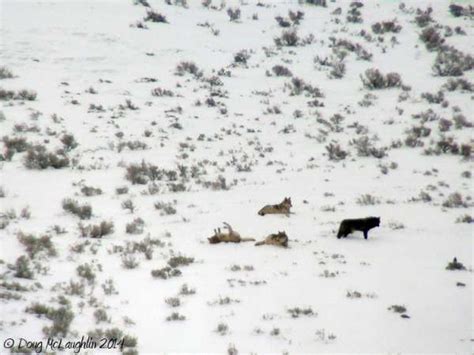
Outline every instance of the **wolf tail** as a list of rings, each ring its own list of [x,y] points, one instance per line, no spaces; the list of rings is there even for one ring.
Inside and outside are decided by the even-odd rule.
[[[254,241],[256,240],[253,238],[241,238],[241,242],[245,242]]]

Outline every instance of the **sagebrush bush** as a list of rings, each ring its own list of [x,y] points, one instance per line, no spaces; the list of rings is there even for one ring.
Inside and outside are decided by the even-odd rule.
[[[183,284],[180,289],[179,294],[182,295],[186,296],[188,295],[192,295],[196,293],[196,290],[194,288],[190,288],[187,284]]]
[[[78,144],[73,134],[64,134],[61,138],[60,140],[63,144],[65,148],[66,151],[70,151],[74,149],[78,146]]]
[[[456,219],[456,223],[467,223],[469,224],[474,223],[474,218],[471,216],[467,214],[463,214],[465,215],[460,216]]]
[[[96,323],[102,323],[100,322],[110,323],[111,320],[106,310],[102,308],[95,310],[93,314],[95,319]]]
[[[15,99],[20,100],[34,101],[37,97],[37,93],[36,92],[32,90],[23,89],[19,91],[18,91],[15,97]]]
[[[180,6],[184,8],[188,8],[188,4],[187,0],[165,0],[165,2],[169,5],[171,5]]]
[[[61,285],[61,290],[65,295],[74,296],[84,297],[85,295],[86,287],[86,283],[82,280],[78,281],[70,280],[68,284]]]
[[[364,4],[358,1],[354,1],[350,3],[350,9],[349,7],[348,13],[346,17],[347,22],[352,23],[362,23],[363,21],[362,14],[360,10],[359,10],[363,5]]]
[[[323,93],[322,92],[319,88],[307,83],[302,79],[298,77],[293,77],[290,82],[285,84],[285,87],[289,89],[290,90],[290,94],[291,96],[303,94],[303,93],[307,95],[316,98],[320,98],[324,97]]]
[[[176,214],[177,211],[173,203],[169,203],[158,201],[154,203],[155,209],[159,210],[161,213],[161,215],[172,215]]]
[[[151,271],[151,275],[155,278],[167,279],[180,276],[182,274],[180,270],[178,269],[167,266],[161,269],[156,269]]]
[[[291,22],[287,19],[282,17],[283,16],[276,16],[275,19],[279,25],[280,27],[287,28],[291,26]]]
[[[457,78],[455,79],[449,78],[445,84],[442,86],[445,88],[449,91],[454,91],[458,90],[463,91],[474,92],[474,83],[470,82],[470,81],[464,78]]]
[[[39,127],[35,124],[29,125],[23,122],[24,123],[16,123],[14,126],[14,132],[18,133],[23,132],[23,133],[30,132],[38,133],[41,131]]]
[[[286,67],[281,65],[276,65],[272,67],[272,72],[273,70],[274,75],[279,76],[290,77],[292,76],[292,72]]]
[[[301,315],[308,316],[315,316],[318,314],[314,312],[311,307],[303,308],[295,307],[293,308],[287,309],[287,311],[291,316],[293,318],[297,318]]]
[[[401,305],[393,305],[387,308],[390,310],[391,310],[396,313],[405,313],[407,310],[405,306]]]
[[[21,153],[27,150],[31,147],[31,145],[27,140],[26,138],[22,137],[13,137],[11,138],[7,136],[4,136],[2,140],[7,150],[11,152],[10,154],[15,153]]]
[[[216,330],[215,330],[218,334],[223,335],[227,334],[229,330],[229,328],[227,324],[221,322],[221,323],[218,324]]]
[[[355,146],[357,151],[358,156],[365,157],[369,157],[371,156],[379,159],[384,157],[386,154],[385,150],[381,148],[378,148],[374,147],[372,142],[369,138],[368,136],[364,135],[358,138],[351,140],[351,144]]]
[[[144,255],[147,260],[151,260],[153,256],[153,252],[154,248],[159,247],[161,248],[165,246],[163,242],[156,238],[152,239],[147,237],[140,241],[127,242],[125,250],[125,253],[130,254],[140,253],[144,254]]]
[[[26,168],[31,169],[36,169],[40,170],[49,168],[50,167],[57,169],[68,167],[70,162],[68,157],[61,151],[55,152],[57,153],[48,152],[44,146],[40,145],[36,145],[28,148],[27,153],[24,159],[24,164]]]
[[[473,122],[467,120],[467,118],[462,114],[457,114],[453,116],[453,119],[455,126],[456,129],[469,128],[473,127]]]
[[[76,269],[78,276],[88,281],[89,285],[94,283],[96,278],[96,274],[93,269],[91,265],[87,263],[86,263],[79,265]]]
[[[441,118],[438,122],[438,127],[441,132],[445,132],[450,130],[450,129],[453,124],[453,122],[447,119],[443,118]]]
[[[296,30],[294,29],[290,29],[292,30],[287,30],[282,32],[282,34],[278,37],[274,38],[274,41],[277,46],[288,46],[290,47],[297,46],[300,40]]]
[[[462,52],[451,46],[444,46],[439,49],[432,68],[436,76],[461,76],[466,71],[474,69],[474,57],[468,54]]]
[[[439,140],[434,142],[434,147],[429,147],[431,148],[425,150],[425,154],[430,155],[450,154],[455,155],[461,155],[465,159],[470,159],[472,154],[472,145],[468,143],[463,144],[459,144],[455,141],[454,137],[445,136],[441,134]]]
[[[0,100],[6,101],[9,100],[13,100],[15,97],[15,92],[11,90],[7,90],[0,87]]]
[[[208,181],[201,181],[202,185],[206,188],[217,191],[221,190],[226,191],[224,190],[229,190],[232,186],[236,184],[236,182],[232,183],[229,184],[224,176],[220,175],[214,180]]]
[[[84,204],[81,206],[78,201],[74,200],[70,198],[67,198],[62,201],[62,207],[65,211],[77,216],[82,220],[86,219],[90,219],[92,215],[92,208],[90,204]]]
[[[129,192],[129,188],[127,186],[123,186],[121,187],[117,187],[115,190],[116,194],[119,195],[127,194]]]
[[[292,12],[294,11],[289,10],[288,15],[290,19],[293,23],[295,25],[299,25],[300,21],[302,21],[304,17],[304,12],[298,10],[297,12]]]
[[[186,61],[181,61],[177,66],[175,71],[176,75],[182,76],[186,74],[190,74],[196,78],[197,79],[201,78],[203,76],[203,72],[199,68],[194,62]]]
[[[94,238],[102,238],[102,237],[113,233],[114,231],[114,222],[103,221],[102,222],[98,224],[85,226],[81,223],[79,223],[78,227],[81,234],[81,237]]]
[[[132,151],[139,150],[144,150],[148,149],[148,145],[144,142],[137,140],[132,141],[120,142],[117,147],[117,149],[119,153],[123,151],[126,147],[127,148]]]
[[[70,326],[74,318],[74,312],[70,308],[68,304],[66,306],[62,306],[55,308],[41,304],[36,302],[32,304],[26,308],[25,312],[34,314],[40,317],[43,316],[52,321],[52,325],[48,327],[44,327],[43,331],[46,336],[53,337],[61,336],[62,337],[66,337],[69,332]]]
[[[438,92],[434,94],[427,92],[421,94],[421,98],[422,98],[429,102],[427,103],[434,104],[439,104],[443,103],[445,99],[444,92],[442,91],[438,91]]]
[[[75,316],[73,311],[68,307],[62,306],[56,309],[53,309],[47,313],[46,317],[54,323],[49,327],[43,328],[43,333],[49,337],[59,337],[57,336],[66,337],[69,332],[70,326]]]
[[[88,197],[100,195],[102,194],[102,190],[100,188],[96,188],[92,186],[89,186],[85,185],[80,190],[83,195]]]
[[[23,89],[16,92],[12,90],[6,90],[2,88],[0,88],[0,100],[5,100],[3,101],[11,100],[32,101],[36,100],[37,96],[36,92],[32,90]]]
[[[152,96],[161,97],[174,97],[174,92],[170,90],[158,87],[153,89],[152,90],[151,92]]]
[[[431,133],[431,128],[422,125],[418,126],[413,126],[405,131],[406,135],[405,141],[405,145],[413,148],[422,146],[425,144],[419,139],[421,138],[428,137]]]
[[[324,148],[326,149],[328,156],[329,160],[334,161],[338,161],[343,160],[347,157],[348,153],[348,152],[343,150],[340,146],[339,144],[331,143]]]
[[[375,205],[380,203],[380,200],[372,195],[368,194],[364,194],[357,198],[356,202],[361,205],[366,205],[364,206],[371,205]]]
[[[171,315],[166,318],[166,321],[183,321],[187,318],[185,316],[180,314],[177,312],[173,312]]]
[[[438,32],[434,26],[424,28],[419,37],[421,41],[425,43],[426,48],[430,51],[438,50],[444,43],[445,41],[442,35]]]
[[[300,0],[300,2],[301,2],[312,5],[324,7],[327,7],[327,0]]]
[[[171,307],[176,308],[174,307],[179,307],[181,305],[181,301],[180,301],[179,297],[170,297],[165,299],[165,303],[169,305]]]
[[[434,121],[436,121],[440,119],[440,116],[431,109],[429,109],[425,111],[421,111],[421,112],[417,114],[413,114],[412,116],[414,119],[418,119],[423,123]]]
[[[244,65],[244,66],[247,65],[247,61],[249,60],[251,56],[249,51],[245,50],[241,50],[235,54],[234,57],[234,63]]]
[[[367,69],[364,74],[364,76],[360,76],[362,82],[365,87],[371,90],[379,89],[383,89],[397,87],[401,87],[402,83],[400,75],[396,73],[389,73],[384,75],[377,69]]]
[[[463,6],[456,4],[450,4],[449,7],[449,11],[454,17],[469,16],[474,16],[474,7],[470,6],[466,8],[463,7]]]
[[[16,260],[15,264],[11,267],[14,271],[14,276],[18,278],[33,279],[34,275],[34,273],[31,267],[30,259],[27,256],[23,255],[19,257]]]
[[[0,80],[14,78],[14,76],[11,70],[4,66],[0,66]]]
[[[233,22],[237,22],[240,18],[241,16],[241,12],[240,8],[230,8],[230,6],[227,10],[227,15],[229,16],[229,20]]]
[[[141,234],[143,233],[145,224],[144,220],[138,217],[131,222],[126,225],[126,233],[129,234],[135,234],[133,235]]]
[[[450,208],[467,208],[468,206],[467,202],[464,199],[462,195],[458,192],[455,192],[450,194],[447,198],[442,204],[443,207]]]
[[[147,13],[145,17],[144,16],[144,21],[148,21],[156,23],[166,23],[168,22],[165,16],[151,9],[147,9]]]
[[[417,9],[416,12],[415,22],[416,22],[418,26],[423,28],[433,21],[431,17],[432,11],[432,9],[433,8],[429,7],[425,10]]]
[[[194,262],[194,258],[193,257],[177,256],[172,256],[168,261],[168,265],[173,268],[177,268],[179,266],[186,266]]]
[[[126,199],[128,200],[124,200],[121,205],[122,209],[128,210],[131,212],[129,213],[134,213],[136,207],[132,200],[130,199]]]
[[[344,77],[346,71],[346,67],[344,62],[341,60],[333,60],[330,65],[331,66],[331,70],[329,74],[329,76],[330,78],[339,79]]]
[[[143,160],[140,164],[136,164],[132,163],[126,167],[126,173],[125,178],[133,184],[147,184],[148,181],[153,181],[157,179],[160,174],[160,170],[156,165],[149,164],[144,161]]]
[[[137,5],[141,5],[145,7],[151,7],[147,0],[134,0],[134,4]]]
[[[38,254],[44,253],[48,256],[52,257],[57,255],[56,249],[49,235],[44,235],[40,237],[37,237],[31,234],[27,235],[20,231],[17,235],[19,241],[25,248],[28,255],[31,259],[35,258]]]
[[[357,43],[354,43],[346,39],[337,39],[333,37],[330,37],[332,47],[336,55],[343,59],[345,55],[343,54],[341,50],[344,50],[355,53],[358,59],[364,60],[366,61],[370,61],[373,55],[368,51],[361,45]]]
[[[377,34],[394,33],[399,33],[402,27],[396,23],[396,20],[392,20],[390,21],[385,21],[374,23],[371,27],[373,32]]]
[[[138,267],[140,265],[136,257],[132,254],[123,254],[121,257],[122,262],[122,266],[126,269],[134,269]]]

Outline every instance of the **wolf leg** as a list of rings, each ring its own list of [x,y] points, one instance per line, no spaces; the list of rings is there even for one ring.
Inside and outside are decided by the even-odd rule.
[[[368,231],[366,230],[363,231],[364,235],[364,238],[367,239],[368,239]]]

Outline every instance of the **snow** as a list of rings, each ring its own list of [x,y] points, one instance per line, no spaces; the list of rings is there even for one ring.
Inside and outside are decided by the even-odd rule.
[[[1,136],[22,136],[53,151],[61,146],[62,133],[72,133],[80,145],[67,155],[78,163],[63,169],[29,170],[22,164],[26,153],[16,153],[10,161],[0,161],[0,184],[6,196],[0,199],[0,214],[14,208],[18,215],[0,234],[0,293],[6,291],[1,282],[17,282],[28,287],[37,282],[43,286],[21,294],[21,300],[0,300],[0,353],[10,352],[1,345],[6,338],[46,340],[42,328],[52,322],[24,311],[35,301],[58,307],[57,297],[63,293],[52,287],[58,283],[81,280],[75,269],[82,264],[100,265],[94,285],[86,284],[85,296],[67,296],[75,315],[67,339],[75,341],[97,328],[117,327],[138,339],[138,353],[225,353],[232,343],[240,353],[312,353],[473,352],[472,223],[454,223],[460,215],[472,215],[472,180],[460,174],[473,170],[472,160],[456,155],[427,156],[422,152],[440,137],[437,120],[424,124],[433,130],[422,148],[391,148],[385,158],[359,157],[350,140],[360,137],[351,126],[356,122],[367,127],[376,147],[389,147],[393,140],[404,140],[406,129],[421,123],[411,116],[430,108],[442,117],[452,119],[454,105],[472,122],[472,92],[444,91],[450,106],[430,104],[419,95],[437,92],[448,78],[434,76],[431,69],[436,53],[428,51],[418,37],[421,30],[414,21],[416,8],[432,7],[435,22],[464,29],[466,34],[447,37],[445,42],[472,56],[473,21],[467,17],[453,18],[445,1],[405,1],[407,12],[400,10],[398,2],[377,0],[363,3],[361,24],[345,23],[349,1],[328,2],[328,8],[300,4],[296,1],[270,1],[259,7],[256,1],[226,3],[242,10],[240,22],[230,22],[225,10],[204,9],[200,1],[189,1],[189,8],[149,0],[155,10],[167,16],[168,24],[146,22],[147,30],[130,27],[145,16],[146,8],[129,1],[2,0],[0,8],[2,20],[0,62],[17,76],[0,80],[1,89],[32,89],[39,94],[35,101],[2,101]],[[204,181],[214,181],[221,174],[231,188],[217,192],[188,177],[185,192],[170,192],[163,183],[157,195],[144,194],[147,185],[133,185],[125,179],[126,165],[143,161],[168,169],[202,164]],[[50,234],[59,255],[37,259],[49,271],[35,274],[34,280],[16,278],[8,266],[26,252],[16,236],[20,231],[38,236]],[[93,217],[84,225],[113,221],[115,233],[91,242],[97,249],[74,254],[70,246],[85,242],[78,229],[79,218],[62,210],[62,199],[71,197],[93,207]],[[330,56],[330,36],[359,43],[374,55],[370,62],[348,53],[345,77],[332,80],[312,62],[315,56]],[[226,97],[214,97],[225,105],[227,114],[205,104],[210,86],[188,75],[176,76],[176,65],[183,61],[194,61],[208,78],[224,68],[233,72],[230,77],[220,76]],[[247,243],[210,245],[206,239],[226,221],[242,236],[259,240],[276,231],[285,231],[290,238],[289,249]],[[291,96],[285,86],[292,78],[268,76],[264,73],[279,63],[324,93],[324,107],[308,107],[305,95]],[[276,48],[273,39],[283,32],[273,17],[287,15],[289,9],[305,11],[297,32],[302,39],[312,33],[315,41],[305,46]],[[411,86],[408,100],[400,101],[401,88],[368,91],[359,78],[369,67],[400,74],[404,84]],[[155,248],[152,261],[137,252],[138,268],[124,269],[120,253],[112,249],[146,237],[159,238],[166,246]],[[367,241],[359,231],[340,241],[335,237],[341,219],[380,216],[382,226],[371,230]],[[402,28],[393,47],[388,32],[383,43],[370,42],[359,35],[361,28],[373,34],[370,27],[374,22],[396,18]],[[173,254],[195,257],[194,263],[180,267],[182,276],[165,280],[151,277],[151,270],[164,267]],[[292,215],[256,215],[261,206],[280,202],[285,196],[293,199]],[[351,155],[341,162],[329,161],[325,146],[334,140]],[[317,120],[319,114],[326,120],[336,113],[343,115],[342,132],[331,132]],[[472,127],[446,131],[460,144],[474,144]],[[182,305],[172,309],[164,299],[176,296],[184,283],[197,290],[195,295],[179,296]],[[456,191],[467,201],[467,208],[445,208],[441,204]],[[146,222],[142,235],[125,234],[125,225],[140,217]],[[175,202],[176,214],[162,216],[154,206],[155,201]],[[120,141],[145,141],[148,149],[116,151]],[[245,48],[252,54],[246,66],[232,66],[234,54]],[[103,194],[86,198],[80,193],[81,179],[85,185],[102,188]],[[310,307],[317,315],[292,318],[287,309]],[[380,204],[361,206],[356,200],[365,193],[378,197]],[[111,318],[111,323],[97,323],[92,313],[103,307]],[[119,294],[105,295],[100,284],[112,278]],[[464,271],[449,271],[444,268],[455,257],[468,268]],[[174,97],[153,97],[150,91],[157,87],[174,91]],[[15,124],[37,125],[41,132],[14,132]],[[377,96],[369,108],[357,105],[368,92]],[[405,305],[409,320],[388,309],[391,305]],[[423,190],[432,196],[432,202],[410,201]],[[185,321],[165,321],[174,310],[187,317]],[[133,214],[120,207],[129,198],[137,208]],[[229,333],[221,336],[215,330],[220,322],[228,325]],[[254,270],[230,271],[231,265],[252,265]],[[239,303],[212,305],[220,297],[228,297]],[[393,162],[399,166],[382,175],[380,166]],[[199,23],[207,22],[220,31],[217,37]],[[20,211],[29,205],[31,219],[19,218]],[[64,235],[49,231],[54,224],[68,230]],[[105,112],[90,112],[89,104],[103,105]],[[139,110],[120,110],[129,99]],[[116,195],[116,187],[129,186],[127,195]],[[318,142],[319,128],[327,131],[325,142]],[[276,104],[282,114],[263,114]],[[346,292],[360,291],[362,298],[350,299]],[[250,171],[238,172],[237,165],[250,164]],[[335,8],[342,7],[342,16],[330,15]],[[139,82],[143,77],[158,79],[154,83]],[[472,69],[462,77],[474,81]],[[294,110],[302,110],[303,117],[293,118]],[[177,117],[182,129],[171,128]],[[325,270],[336,273],[334,277],[323,277]],[[291,124],[295,132],[281,132]],[[264,47],[275,53],[267,57]],[[85,92],[92,86],[98,94]],[[179,106],[183,112],[168,112]],[[128,325],[122,317],[134,320]],[[280,335],[270,334],[277,327]]]

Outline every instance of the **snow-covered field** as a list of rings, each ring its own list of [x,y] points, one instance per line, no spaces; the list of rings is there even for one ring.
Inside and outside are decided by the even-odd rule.
[[[36,350],[49,351],[47,339],[77,341],[84,337],[125,339],[122,353],[304,353],[367,352],[468,353],[474,352],[472,269],[473,246],[472,207],[474,64],[474,10],[467,1],[458,1],[463,9],[450,8],[448,1],[368,1],[363,3],[335,0],[324,6],[293,1],[209,1],[206,7],[200,1],[148,0],[155,14],[164,14],[166,22],[147,21],[147,2],[87,0],[1,0],[0,85],[0,148],[0,354],[25,349],[25,340],[36,342]],[[210,244],[207,239],[226,221],[243,237],[259,239],[283,230],[289,237],[288,248],[269,245],[255,247],[253,242]],[[380,216],[381,226],[370,231],[367,241],[358,230],[344,239],[335,238],[342,219]],[[292,197],[291,215],[256,215],[263,205],[279,203],[285,197]],[[445,269],[455,256],[465,270]],[[99,349],[91,347],[79,353],[98,353]]]

